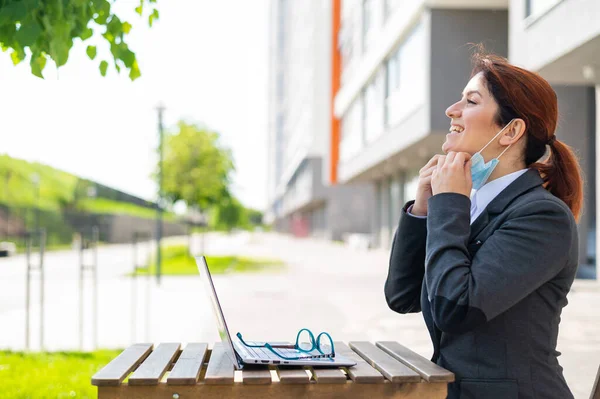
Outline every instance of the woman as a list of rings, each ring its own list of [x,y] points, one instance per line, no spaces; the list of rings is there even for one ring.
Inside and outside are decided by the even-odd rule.
[[[557,97],[551,86],[538,75],[512,65],[501,57],[479,53],[474,56],[474,70],[460,100],[445,111],[452,125],[441,150],[447,155],[436,155],[421,169],[416,198],[404,207],[393,244],[385,293],[389,307],[399,313],[422,312],[434,346],[433,362],[455,373],[456,379],[448,388],[448,398],[510,399],[515,398],[572,398],[557,358],[556,346],[561,310],[567,303],[566,297],[573,282],[578,264],[578,237],[576,221],[580,213],[583,199],[581,174],[572,150],[554,137],[557,121]]]

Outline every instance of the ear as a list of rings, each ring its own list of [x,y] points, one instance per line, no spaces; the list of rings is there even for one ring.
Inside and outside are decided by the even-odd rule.
[[[507,146],[513,144],[514,144],[520,140],[525,133],[526,129],[526,125],[524,121],[520,118],[516,118],[510,122],[510,126],[507,127],[500,138],[499,144]]]

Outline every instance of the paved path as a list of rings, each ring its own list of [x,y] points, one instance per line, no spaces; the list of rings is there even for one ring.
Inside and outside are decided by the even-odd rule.
[[[270,273],[215,276],[215,283],[232,334],[240,330],[250,340],[270,340],[293,339],[297,330],[303,327],[330,332],[335,340],[397,340],[426,357],[430,357],[433,351],[421,314],[399,315],[388,309],[383,296],[383,285],[387,272],[388,252],[379,250],[353,250],[335,243],[309,239],[297,240],[290,237],[266,234],[211,235],[205,242],[206,254],[234,254],[282,259],[289,265],[285,273]],[[217,341],[218,337],[211,310],[198,277],[165,277],[159,287],[154,280],[137,279],[138,308],[132,312],[132,280],[123,276],[132,266],[130,246],[110,246],[100,250],[99,309],[99,347],[123,347],[134,341],[166,342]],[[569,303],[563,314],[558,348],[566,378],[577,398],[588,398],[600,358],[600,287],[596,282],[577,281],[569,297]],[[68,252],[48,256],[47,266],[55,275],[48,277],[46,322],[47,326],[45,343],[48,349],[75,349],[78,345],[76,257]],[[0,329],[0,347],[22,349],[24,317],[23,304],[24,268],[13,263],[16,259],[0,262],[0,326],[10,325],[10,329]],[[84,334],[84,347],[92,347],[91,323],[87,322]],[[197,236],[192,245],[198,251],[200,242]],[[149,319],[145,317],[146,303],[151,310]],[[132,330],[132,315],[136,317],[136,328]],[[33,333],[32,342],[36,343],[37,336]]]

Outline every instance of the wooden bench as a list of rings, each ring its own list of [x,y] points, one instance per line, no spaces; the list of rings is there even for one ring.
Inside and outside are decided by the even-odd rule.
[[[225,353],[221,343],[216,343],[211,351],[205,343],[190,343],[182,350],[179,343],[161,343],[155,348],[150,344],[136,344],[129,347],[92,377],[92,384],[98,387],[99,399],[205,398],[241,397],[245,398],[281,398],[296,397],[301,398],[424,398],[433,399],[446,397],[448,383],[454,381],[454,374],[440,367],[396,342],[386,341],[374,344],[366,342],[335,343],[336,352],[357,362],[354,367],[330,369],[264,366],[255,368],[248,367],[241,371],[235,371],[232,363]]]

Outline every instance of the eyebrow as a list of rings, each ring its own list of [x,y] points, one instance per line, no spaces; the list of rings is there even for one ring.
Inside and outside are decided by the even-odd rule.
[[[466,93],[467,94],[461,94],[464,96],[468,96],[472,94],[477,94],[482,97],[483,97],[479,91],[475,90],[471,90]]]

